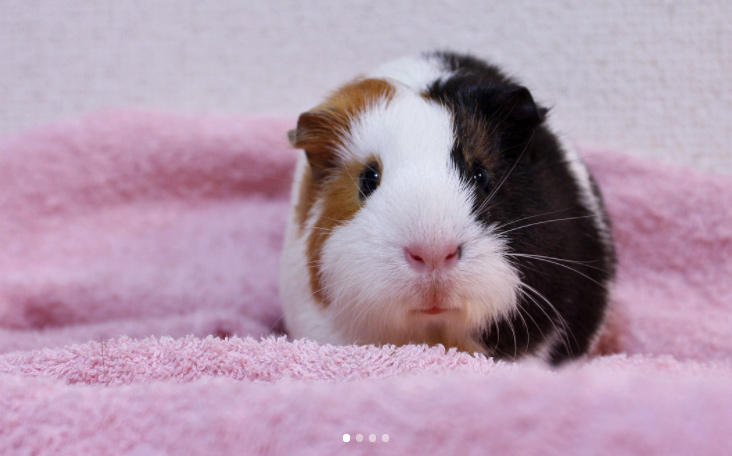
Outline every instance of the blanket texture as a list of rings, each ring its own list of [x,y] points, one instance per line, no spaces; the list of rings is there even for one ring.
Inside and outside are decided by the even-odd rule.
[[[555,370],[533,363],[511,364],[436,347],[323,346],[309,341],[289,341],[284,335],[275,281],[295,154],[284,138],[294,119],[199,117],[117,110],[0,139],[0,454],[140,455],[231,454],[446,454],[633,454],[732,454],[732,183],[728,178],[698,174],[607,152],[584,152],[603,190],[612,220],[620,259],[609,323],[596,352],[580,362]]]

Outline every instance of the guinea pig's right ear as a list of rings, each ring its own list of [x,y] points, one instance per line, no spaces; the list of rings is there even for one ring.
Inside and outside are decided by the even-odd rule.
[[[515,127],[522,128],[534,128],[543,122],[547,114],[548,110],[537,105],[528,89],[521,86],[513,86],[502,92],[499,96],[500,101],[507,113],[506,120]]]
[[[291,145],[296,148],[304,149],[314,177],[317,181],[333,163],[335,156],[334,149],[337,145],[335,119],[325,110],[316,110],[303,113],[299,116],[296,129],[288,131],[288,135]]]

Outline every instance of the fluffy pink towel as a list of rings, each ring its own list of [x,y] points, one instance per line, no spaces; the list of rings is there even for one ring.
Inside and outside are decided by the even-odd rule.
[[[606,195],[621,260],[610,323],[597,353],[586,361],[554,371],[537,364],[509,364],[434,347],[330,347],[268,335],[282,331],[276,287],[277,266],[294,156],[284,137],[293,119],[248,119],[197,117],[130,111],[94,115],[0,140],[0,440],[0,454],[147,455],[184,454],[477,454],[643,454],[732,454],[732,184],[728,178],[703,175],[609,153],[585,153]]]

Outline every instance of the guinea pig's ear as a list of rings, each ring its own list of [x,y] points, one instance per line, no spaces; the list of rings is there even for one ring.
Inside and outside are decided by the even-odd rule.
[[[528,89],[521,86],[512,86],[502,92],[499,96],[501,105],[504,107],[503,111],[508,125],[521,129],[531,129],[537,126],[543,122],[547,114],[548,110],[537,105]]]
[[[303,113],[299,116],[296,129],[288,131],[288,135],[291,145],[296,148],[304,149],[314,177],[317,180],[323,175],[324,171],[331,166],[335,157],[334,149],[337,144],[335,121],[327,110],[315,108],[314,110]]]
[[[292,147],[297,147],[297,131],[296,129],[292,129],[287,132],[288,139]]]

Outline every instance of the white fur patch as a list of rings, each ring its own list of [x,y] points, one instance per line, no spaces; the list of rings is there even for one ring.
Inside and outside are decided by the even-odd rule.
[[[606,251],[611,252],[613,248],[610,228],[607,224],[603,216],[604,212],[602,208],[600,199],[593,189],[589,170],[580,155],[576,148],[564,140],[560,140],[560,147],[569,170],[580,190],[580,199],[582,203],[594,216],[592,219],[600,234],[601,239],[606,248]]]
[[[435,56],[409,56],[383,64],[366,76],[370,78],[379,78],[396,81],[407,86],[413,91],[417,93],[423,92],[427,90],[429,86],[438,80],[447,78],[453,73],[444,68],[444,64],[440,58]]]

